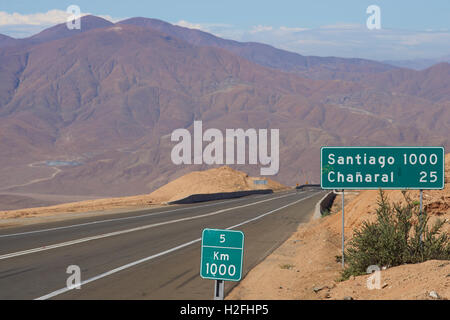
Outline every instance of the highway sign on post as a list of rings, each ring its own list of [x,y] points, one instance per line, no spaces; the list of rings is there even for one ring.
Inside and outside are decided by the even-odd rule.
[[[200,274],[202,278],[215,280],[214,300],[224,300],[224,281],[239,281],[242,276],[243,250],[244,246],[244,234],[240,231],[213,229],[204,229],[202,233],[201,258],[200,269]]]
[[[422,205],[423,189],[444,189],[444,171],[445,155],[443,147],[321,147],[321,189],[342,189],[342,265],[344,269],[344,241],[344,189],[420,189],[420,216],[423,211]]]
[[[429,189],[444,189],[444,148],[440,147],[321,147],[321,188],[326,189]]]
[[[240,231],[212,229],[203,229],[202,235],[200,274],[202,278],[209,279],[227,281],[240,281],[242,274],[243,251],[244,245],[244,234]]]

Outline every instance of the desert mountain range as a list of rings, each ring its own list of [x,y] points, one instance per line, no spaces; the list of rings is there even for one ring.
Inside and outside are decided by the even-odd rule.
[[[210,168],[204,165],[176,166],[171,162],[170,153],[175,143],[170,141],[170,133],[177,128],[192,129],[193,120],[202,120],[204,128],[280,129],[280,170],[275,179],[287,185],[319,181],[319,149],[325,145],[432,145],[449,147],[450,117],[450,63],[441,63],[419,72],[369,60],[328,57],[307,57],[258,43],[243,43],[219,38],[207,33],[177,26],[155,19],[133,18],[114,24],[96,16],[84,16],[81,22],[81,30],[68,30],[63,23],[26,39],[15,39],[0,35],[0,176],[0,193],[12,197],[22,194],[32,197],[37,194],[89,196],[120,196],[147,193],[188,172]],[[254,177],[259,171],[259,166],[235,165],[235,169],[244,170]]]

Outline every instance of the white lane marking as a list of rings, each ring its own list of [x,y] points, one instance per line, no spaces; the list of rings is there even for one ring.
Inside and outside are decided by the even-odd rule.
[[[84,223],[71,225],[67,226],[57,227],[32,231],[17,233],[0,235],[0,238],[10,237],[24,235],[53,231],[60,230],[77,227],[110,222],[121,221],[142,218],[150,216],[186,210],[212,206],[219,205],[225,203],[230,203],[246,199],[240,198],[239,199],[229,200],[219,202],[215,203],[195,206],[181,208],[169,210],[158,212],[154,212],[137,216],[127,217],[108,219],[103,220]],[[268,195],[263,195],[254,198],[264,197]]]
[[[292,205],[307,199],[312,197],[321,192],[317,192],[312,195],[309,196],[293,202],[263,214],[235,225],[228,228],[226,229],[233,229],[240,226],[259,219],[270,214],[280,210],[288,207]]]
[[[167,254],[201,241],[201,238],[197,238],[197,239],[190,241],[167,250],[147,257],[133,262],[111,270],[81,282],[80,287],[94,281],[98,280],[113,274],[132,267],[137,265]],[[305,200],[310,198],[321,192],[317,192],[305,198],[300,199],[283,206],[260,215],[256,217],[227,228],[228,229],[232,229],[236,227],[244,225],[248,223],[259,219],[268,215]],[[33,300],[46,300],[59,295],[65,293],[74,289],[73,287],[66,287],[42,296]]]
[[[139,264],[169,253],[201,241],[201,238],[199,238],[183,244],[162,252],[156,254],[136,261],[122,266],[101,274],[87,280],[81,282],[80,286],[81,286],[108,276],[118,272],[129,268]],[[66,292],[72,290],[72,287],[67,287],[60,289],[35,299],[33,300],[46,300]]]
[[[85,242],[119,235],[133,232],[140,231],[151,228],[179,222],[192,220],[211,216],[223,213],[229,211],[246,207],[294,195],[296,194],[287,194],[279,197],[271,198],[234,207],[219,210],[195,216],[166,221],[123,230],[102,234],[69,241],[55,244],[48,245],[31,249],[0,255],[0,260],[11,258],[24,255],[58,248],[77,244]]]

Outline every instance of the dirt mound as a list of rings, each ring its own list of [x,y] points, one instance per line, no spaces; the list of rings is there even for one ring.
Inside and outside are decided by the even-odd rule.
[[[39,207],[5,211],[0,211],[0,219],[8,219],[34,217],[43,217],[57,215],[67,213],[75,213],[112,210],[122,208],[130,208],[135,209],[142,208],[146,208],[154,204],[148,195],[137,195],[137,196],[110,198],[91,200],[54,205],[55,206]]]
[[[429,261],[418,264],[398,266],[381,271],[381,289],[368,290],[367,283],[368,275],[353,277],[348,281],[339,282],[341,267],[340,261],[336,261],[336,256],[341,255],[341,226],[342,212],[339,207],[338,213],[301,225],[296,233],[250,272],[240,284],[229,293],[228,299],[341,299],[348,297],[355,299],[436,299],[432,291],[435,291],[440,299],[450,299],[450,261]],[[354,229],[360,227],[365,220],[372,220],[376,218],[375,210],[377,206],[378,190],[365,190],[345,198],[345,237],[347,242],[353,234]],[[446,154],[446,182],[444,190],[424,190],[424,207],[430,216],[431,225],[436,218],[448,220],[443,229],[446,233],[450,231],[450,184],[450,154]],[[404,202],[404,196],[400,190],[385,190],[389,201]],[[419,199],[419,191],[408,191],[407,193],[414,201]],[[339,204],[341,199],[337,198],[335,202]]]
[[[371,299],[389,299],[402,300],[406,299],[411,300],[446,299],[450,298],[450,261],[431,260],[418,264],[408,265],[404,265],[392,268],[382,271],[379,283],[380,289],[373,288],[370,291],[367,286],[367,280],[370,282],[369,275],[360,276],[338,284],[336,287],[326,291],[325,295],[329,295],[331,299],[342,299],[349,297],[366,300]],[[433,290],[438,295],[432,295]]]
[[[187,174],[167,184],[150,194],[150,198],[159,203],[169,202],[182,199],[193,194],[205,194],[225,192],[244,191],[259,189],[271,189],[275,191],[287,189],[287,187],[279,183],[267,178],[249,177],[246,173],[235,170],[227,166],[201,171],[195,171]],[[265,184],[254,182],[262,180],[266,181]]]
[[[250,177],[245,173],[225,166],[204,171],[191,172],[169,183],[150,194],[122,197],[91,200],[62,204],[46,207],[29,208],[16,210],[4,211],[0,211],[0,219],[9,219],[42,216],[51,216],[66,213],[75,213],[110,210],[124,208],[137,209],[157,206],[167,202],[184,198],[192,194],[202,194],[222,192],[228,192],[261,189],[271,189],[275,191],[287,189],[287,187],[272,180],[267,178]],[[255,184],[255,180],[265,180],[267,184]]]

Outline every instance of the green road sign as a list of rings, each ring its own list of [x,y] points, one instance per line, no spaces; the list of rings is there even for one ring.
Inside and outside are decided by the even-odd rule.
[[[200,272],[201,277],[207,279],[233,281],[240,281],[242,274],[243,251],[244,245],[244,234],[240,231],[212,229],[204,229],[202,233],[201,259]]]
[[[326,189],[444,189],[444,148],[440,147],[321,147],[321,188]]]

